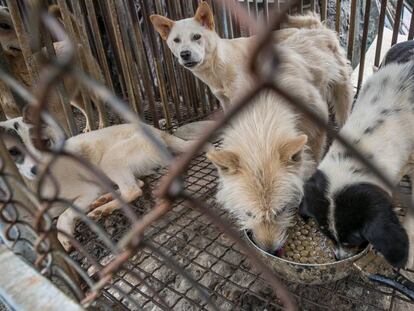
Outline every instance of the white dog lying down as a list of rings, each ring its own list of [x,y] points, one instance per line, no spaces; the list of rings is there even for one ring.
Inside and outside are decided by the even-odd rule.
[[[143,182],[135,177],[147,176],[156,168],[167,164],[140,130],[135,125],[127,124],[113,126],[83,134],[70,138],[66,141],[64,150],[77,156],[98,168],[118,187],[122,199],[126,202],[131,202],[141,195]],[[96,178],[87,171],[78,163],[67,157],[59,157],[51,167],[51,173],[57,182],[60,190],[60,197],[70,201],[93,219],[110,214],[121,206],[120,202],[112,198],[100,185],[95,182]],[[32,146],[30,135],[30,126],[19,117],[0,123],[0,129],[21,141],[32,154],[32,157],[17,148],[15,139],[5,138],[7,147],[22,175],[30,181],[34,181],[50,159],[50,155],[41,153]],[[51,211],[51,216],[59,216],[57,223],[57,228],[73,236],[75,221],[79,216],[71,209],[62,210],[62,206],[54,206]],[[185,151],[192,142],[187,142],[148,125],[144,125],[154,136],[158,137],[163,144],[174,152],[180,153]],[[52,196],[55,189],[49,176],[41,190],[43,196]],[[71,247],[70,240],[60,233],[58,237],[65,249],[70,251]],[[54,136],[49,131],[47,139]]]
[[[223,39],[215,32],[214,15],[206,1],[201,1],[194,17],[175,21],[159,15],[152,15],[151,20],[155,28],[180,63],[210,87],[211,91],[219,99],[224,110],[228,107],[241,89],[252,82],[247,67],[251,49],[255,44],[257,36],[232,39]],[[318,16],[311,13],[303,16],[289,16],[283,29],[274,32],[274,38],[280,42],[290,39],[293,35],[296,39],[296,51],[305,54],[314,48],[323,50],[327,48],[336,49],[339,45],[335,40],[335,33],[323,27]],[[344,53],[331,53],[330,58],[335,58],[334,70],[341,70],[329,82],[323,81],[315,82],[327,87],[322,92],[323,97],[328,101],[339,125],[343,125],[349,113],[352,94],[349,70]],[[330,34],[332,40],[321,40],[319,36],[321,33]],[[311,54],[309,57],[309,66],[312,66]],[[313,63],[318,64],[319,60]],[[319,76],[325,78],[325,75]]]

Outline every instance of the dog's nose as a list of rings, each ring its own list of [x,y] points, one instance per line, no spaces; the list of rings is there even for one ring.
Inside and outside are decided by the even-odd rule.
[[[191,52],[187,50],[183,51],[180,54],[181,58],[186,61],[190,60],[191,54]]]
[[[37,175],[37,166],[33,166],[30,171],[33,175]]]

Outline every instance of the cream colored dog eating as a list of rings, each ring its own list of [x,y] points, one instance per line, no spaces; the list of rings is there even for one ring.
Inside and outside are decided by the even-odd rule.
[[[208,157],[219,169],[220,180],[217,200],[236,217],[240,226],[252,232],[254,241],[264,250],[274,252],[283,246],[288,228],[294,224],[292,217],[298,211],[298,207],[303,195],[303,184],[314,172],[324,153],[326,144],[326,133],[294,109],[279,96],[273,93],[260,94],[224,131],[222,150],[208,152]],[[335,33],[321,26],[321,28],[305,32],[314,32],[312,36],[304,36],[301,30],[287,38],[277,46],[281,61],[275,77],[279,86],[299,99],[328,122],[329,108],[327,101],[334,107],[347,107],[342,111],[348,111],[351,104],[351,87],[349,82],[349,70]],[[341,79],[349,84],[340,84]]]

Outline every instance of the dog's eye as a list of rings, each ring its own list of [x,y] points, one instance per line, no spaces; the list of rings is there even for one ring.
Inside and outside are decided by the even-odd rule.
[[[47,148],[51,148],[52,146],[52,141],[49,139],[42,139],[42,143],[44,147],[45,146]]]
[[[174,38],[173,41],[176,43],[180,43],[181,39],[180,41],[180,38],[176,37],[178,38]]]
[[[294,162],[299,162],[301,160],[302,156],[302,152],[300,152],[302,151],[298,152],[291,157],[291,160]]]
[[[194,34],[192,39],[195,41],[199,40],[201,37],[201,35],[199,34]]]
[[[4,30],[11,30],[12,28],[12,26],[10,24],[6,23],[2,22],[4,23],[0,23],[0,28]]]
[[[13,157],[17,156],[21,154],[20,150],[16,147],[14,147],[10,149],[9,152],[12,157]]]

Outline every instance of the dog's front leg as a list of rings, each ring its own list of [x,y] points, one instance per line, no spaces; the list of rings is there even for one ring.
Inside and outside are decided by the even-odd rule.
[[[132,182],[126,182],[119,183],[114,180],[119,187],[120,195],[121,193],[121,198],[124,202],[129,203],[133,201],[142,195],[142,187],[144,186],[144,182],[140,180]],[[98,207],[94,207],[94,209],[89,212],[87,216],[94,220],[98,220],[102,217],[107,216],[111,214],[116,210],[122,207],[122,203],[118,200],[112,200]]]
[[[81,215],[72,207],[68,207],[59,217],[57,221],[57,229],[62,232],[58,232],[58,239],[61,243],[65,250],[68,252],[72,250],[72,245],[70,237],[74,237],[75,228],[77,220],[81,218]],[[77,199],[73,203],[79,210],[85,213],[89,212],[90,205],[92,201],[96,199],[101,193],[100,188],[97,188],[85,186],[85,192]]]
[[[79,216],[73,209],[69,208],[61,215],[60,215],[57,222],[57,229],[59,230],[58,235],[58,239],[62,245],[64,249],[69,253],[72,249],[72,244],[71,240],[69,236],[73,237],[74,235],[76,220],[79,219]]]

